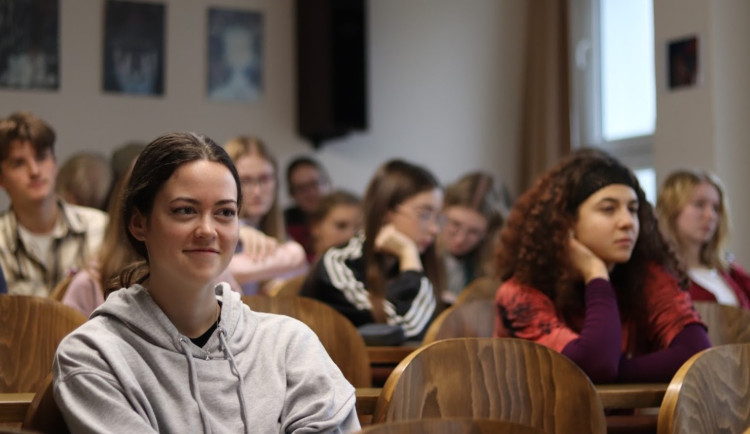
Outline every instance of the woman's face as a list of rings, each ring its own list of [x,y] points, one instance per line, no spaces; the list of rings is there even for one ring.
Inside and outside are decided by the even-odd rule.
[[[249,218],[252,223],[257,224],[268,213],[272,206],[276,195],[276,183],[275,172],[272,164],[257,154],[250,154],[239,158],[235,163],[240,179],[242,185],[243,199],[243,205],[242,216]]]
[[[623,184],[613,184],[602,188],[587,198],[578,208],[578,216],[574,230],[574,236],[604,262],[611,269],[614,265],[627,262],[630,258],[639,234],[639,226],[638,211],[639,205],[637,195],[631,187]]]
[[[356,234],[361,227],[362,221],[362,216],[361,207],[357,205],[345,204],[341,204],[333,207],[323,219],[312,227],[312,233],[316,241],[316,254],[320,255],[326,250],[331,247],[340,245],[345,243]]]
[[[130,222],[129,229],[135,238],[145,243],[149,258],[151,276],[164,281],[189,286],[210,284],[227,266],[235,250],[238,238],[237,187],[230,170],[222,164],[205,160],[198,160],[184,164],[178,168],[156,194],[152,211],[147,219],[137,211]]]
[[[389,215],[387,223],[392,223],[396,229],[404,234],[414,241],[421,253],[425,251],[434,241],[440,230],[440,213],[443,201],[443,191],[437,188],[432,190],[422,192],[412,196],[402,202]]]
[[[714,236],[716,232],[721,214],[721,200],[720,195],[715,186],[707,182],[703,182],[693,188],[691,195],[686,205],[678,215],[676,221],[676,226],[680,240],[684,243],[692,244],[700,246],[710,241]]]
[[[449,253],[455,256],[462,256],[471,252],[477,248],[486,234],[488,226],[488,221],[484,216],[475,210],[464,206],[451,206],[444,209],[445,224],[442,230],[441,235],[442,242]]]

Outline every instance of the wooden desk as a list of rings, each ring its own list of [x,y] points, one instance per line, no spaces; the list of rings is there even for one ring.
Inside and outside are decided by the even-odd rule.
[[[418,346],[371,346],[367,348],[369,358],[372,365],[393,365],[394,367],[412,352],[418,348]]]
[[[595,385],[602,402],[605,410],[610,409],[637,408],[660,407],[664,395],[668,386],[668,383],[657,383],[649,384],[619,384]],[[367,415],[372,415],[374,411],[381,388],[356,388],[356,406],[358,414]]]
[[[663,398],[669,383],[635,383],[633,384],[617,384],[597,385],[595,386],[605,409],[643,408],[654,407],[660,407]]]
[[[0,396],[0,424],[9,423],[20,423],[24,420],[27,410],[33,399],[35,394],[33,393],[2,393]]]

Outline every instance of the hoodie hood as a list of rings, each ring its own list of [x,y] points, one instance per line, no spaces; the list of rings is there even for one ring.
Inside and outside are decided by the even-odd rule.
[[[181,337],[190,340],[180,333],[162,310],[154,301],[146,288],[141,285],[135,285],[115,291],[107,298],[107,302],[103,304],[92,313],[91,319],[100,316],[106,316],[114,318],[121,322],[147,342],[163,349],[183,353],[183,346],[180,341]],[[226,333],[226,338],[230,347],[242,314],[242,302],[238,294],[233,291],[227,283],[222,282],[215,286],[216,299],[222,303],[219,325]],[[203,348],[191,344],[191,353],[194,357],[205,358],[224,358],[224,353],[220,347],[219,333],[214,332]]]

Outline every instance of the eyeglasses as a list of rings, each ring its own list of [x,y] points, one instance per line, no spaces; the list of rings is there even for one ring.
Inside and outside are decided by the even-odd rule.
[[[321,178],[317,178],[317,179],[309,181],[303,183],[293,184],[291,186],[291,191],[293,194],[310,191],[321,187],[325,185],[325,181]]]
[[[462,233],[468,238],[473,239],[480,239],[486,234],[486,230],[484,230],[464,225],[463,223],[456,220],[449,218],[445,218],[445,232],[451,235],[456,235]]]
[[[260,188],[265,188],[271,185],[275,180],[273,174],[263,174],[257,177],[245,176],[247,177],[240,177],[240,183],[243,189],[249,189],[257,186]]]
[[[420,210],[416,210],[401,206],[396,209],[399,211],[406,211],[406,214],[413,217],[417,219],[420,225],[424,227],[432,223],[436,224],[438,227],[442,227],[445,221],[445,217],[438,211],[427,210],[425,209]]]

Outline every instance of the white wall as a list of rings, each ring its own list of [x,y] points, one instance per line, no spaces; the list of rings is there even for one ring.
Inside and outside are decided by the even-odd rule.
[[[161,98],[152,98],[102,94],[101,81],[103,1],[86,1],[86,9],[77,1],[61,1],[61,86],[58,92],[37,92],[0,90],[0,117],[19,109],[31,110],[52,123],[58,134],[57,154],[60,162],[81,149],[96,149],[107,155],[123,142],[135,139],[147,141],[167,131],[188,130],[203,132],[221,143],[238,134],[249,133],[266,139],[283,165],[296,153],[314,154],[313,148],[295,133],[295,112],[294,3],[290,0],[167,0],[167,46],[166,95]],[[473,0],[469,3],[450,0],[369,0],[369,64],[370,130],[328,143],[316,156],[329,168],[335,183],[361,193],[375,168],[387,158],[403,157],[429,166],[443,182],[450,182],[464,172],[479,168],[492,171],[516,190],[518,132],[525,0]],[[264,96],[261,102],[249,105],[209,103],[205,97],[206,67],[206,11],[209,6],[233,7],[263,11],[265,23]]]
[[[750,72],[750,54],[746,47],[750,32],[746,24],[750,18],[750,4],[745,0],[657,0],[654,4],[657,80],[657,126],[655,138],[655,165],[660,183],[671,170],[681,167],[696,167],[710,170],[718,174],[724,181],[731,207],[730,217],[734,224],[730,247],[741,264],[750,267],[750,228],[745,221],[750,212],[750,197],[747,193],[750,182],[750,124],[746,115],[750,110],[750,88],[746,82]],[[699,54],[700,81],[697,87],[671,92],[666,89],[665,53],[667,40],[695,33],[700,37]]]

